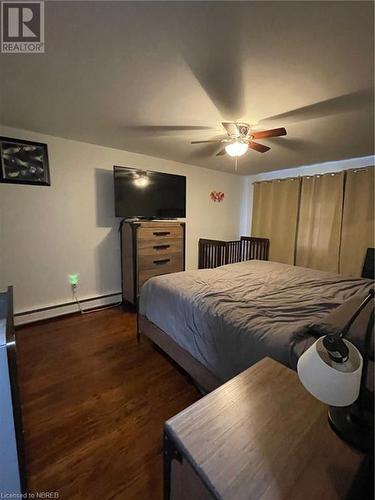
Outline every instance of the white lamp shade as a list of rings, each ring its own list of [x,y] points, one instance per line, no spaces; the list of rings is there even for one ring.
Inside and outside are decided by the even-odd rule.
[[[247,152],[248,148],[248,144],[243,142],[236,141],[225,146],[225,149],[228,155],[233,156],[231,157],[241,156]]]
[[[300,380],[306,389],[315,397],[328,405],[338,407],[347,406],[353,403],[359,396],[363,360],[361,355],[357,348],[347,340],[343,339],[349,350],[348,360],[343,363],[337,363],[331,360],[326,349],[323,344],[324,337],[321,337],[301,355],[298,361],[297,370]]]

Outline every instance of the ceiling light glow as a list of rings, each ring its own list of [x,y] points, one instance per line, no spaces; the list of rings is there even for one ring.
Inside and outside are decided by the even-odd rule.
[[[136,186],[142,188],[147,187],[150,182],[149,178],[148,178],[147,174],[143,174],[134,179],[134,181],[133,181]]]
[[[225,149],[228,155],[235,157],[241,156],[247,152],[248,148],[248,144],[243,142],[236,141],[234,142],[229,144],[225,146]]]

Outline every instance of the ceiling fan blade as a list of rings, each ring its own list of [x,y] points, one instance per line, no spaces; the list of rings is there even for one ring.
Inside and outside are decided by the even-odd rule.
[[[226,152],[225,148],[221,149],[216,155],[217,156],[222,156],[226,154]]]
[[[262,119],[260,123],[265,123],[273,121],[283,120],[292,123],[319,118],[332,115],[358,110],[359,108],[366,107],[370,108],[373,107],[374,97],[374,91],[373,87],[371,87],[332,98],[292,110],[276,115]]]
[[[194,147],[190,149],[189,159],[191,159],[194,165],[194,160],[206,160],[214,156],[218,151],[222,149],[223,146],[219,143],[209,143],[205,144],[199,144]]]
[[[239,131],[236,123],[232,122],[222,122],[222,124],[225,129],[230,136],[236,136],[236,137],[240,136],[240,132]]]
[[[142,125],[134,124],[123,128],[129,135],[145,136],[149,136],[152,138],[167,136],[184,136],[188,134],[188,133],[200,136],[202,132],[206,131],[213,130],[213,127],[209,126],[189,125]]]
[[[261,138],[276,137],[283,136],[287,135],[286,129],[282,127],[283,128],[278,128],[251,133],[252,137],[252,138],[257,139]]]
[[[264,153],[271,149],[270,147],[257,143],[250,141],[249,146],[249,148],[261,153]]]
[[[209,126],[191,125],[134,125],[130,127],[141,132],[178,132],[191,131],[210,130],[213,128]]]
[[[178,31],[178,36],[175,41],[176,47],[183,59],[210,101],[207,105],[215,106],[223,119],[229,118],[234,120],[244,115],[246,110],[245,91],[242,55],[243,31],[246,27],[246,18],[243,14],[242,9],[227,9],[218,5],[216,9],[207,4],[199,10],[199,17],[189,5],[189,2],[179,2],[181,6],[181,16]],[[235,29],[229,29],[228,26],[235,27]]]
[[[196,141],[191,141],[191,144],[195,144],[212,143],[219,143],[223,142],[222,139],[218,139],[214,140],[210,140]]]

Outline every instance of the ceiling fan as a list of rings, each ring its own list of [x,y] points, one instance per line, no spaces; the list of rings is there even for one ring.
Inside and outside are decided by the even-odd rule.
[[[265,153],[271,148],[253,141],[262,138],[285,136],[287,133],[285,128],[278,128],[261,131],[252,131],[249,124],[238,122],[221,122],[226,131],[228,136],[227,138],[201,141],[191,141],[191,144],[214,143],[221,143],[226,144],[215,156],[221,156],[227,154],[233,157],[241,156],[246,153],[249,148],[261,153]]]

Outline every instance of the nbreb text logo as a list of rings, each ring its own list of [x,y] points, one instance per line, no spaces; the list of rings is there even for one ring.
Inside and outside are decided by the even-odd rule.
[[[4,53],[44,53],[45,49],[44,8],[44,1],[26,1],[22,2],[10,1],[1,1],[1,51]]]

